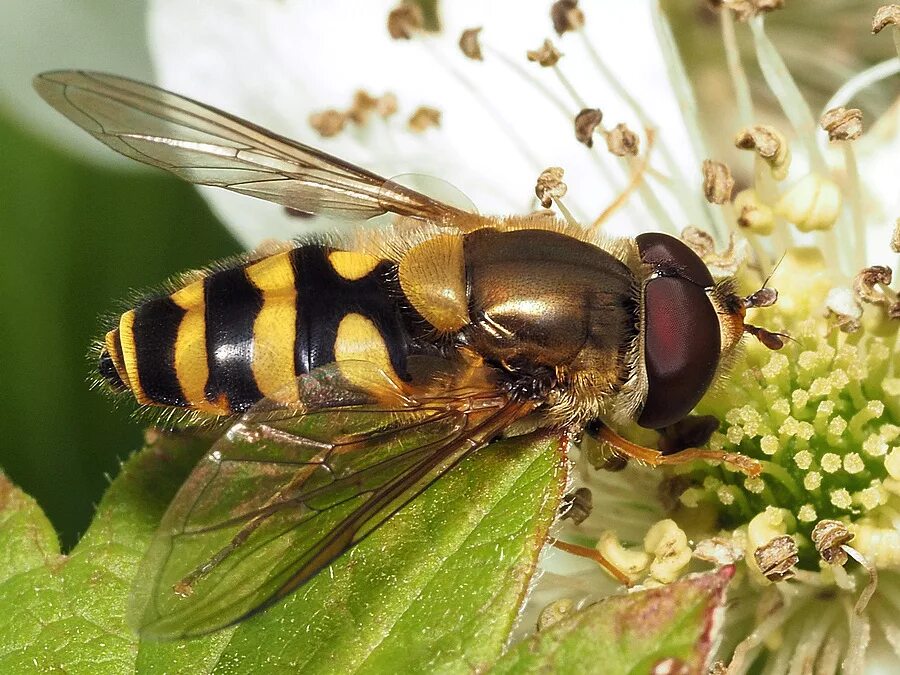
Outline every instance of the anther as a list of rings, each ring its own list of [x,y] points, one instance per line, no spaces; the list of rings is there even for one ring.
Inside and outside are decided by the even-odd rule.
[[[550,40],[546,39],[539,49],[527,51],[526,55],[529,61],[536,62],[543,67],[552,67],[558,62],[562,55]]]
[[[555,32],[560,36],[567,32],[580,30],[584,26],[585,20],[584,14],[578,6],[578,0],[559,0],[551,6],[550,15]]]
[[[459,40],[459,46],[463,54],[472,60],[483,61],[483,56],[481,46],[479,40],[479,34],[483,28],[477,27],[464,30]]]
[[[607,142],[608,150],[613,154],[620,157],[628,155],[634,156],[638,154],[639,150],[639,136],[628,128],[624,123],[620,123],[607,134]]]
[[[323,137],[333,137],[339,134],[345,127],[347,120],[347,115],[335,109],[330,109],[319,112],[313,113],[309,116],[309,123],[311,127]]]
[[[575,135],[577,140],[585,145],[589,148],[593,147],[593,134],[597,127],[601,124],[603,116],[602,111],[598,109],[584,108],[576,115],[574,123]]]
[[[350,120],[359,125],[364,125],[368,120],[371,113],[376,110],[379,100],[363,90],[357,90],[354,96],[352,104],[346,113]]]
[[[792,578],[795,573],[794,568],[799,561],[799,549],[792,535],[781,535],[771,540],[766,544],[757,548],[754,552],[754,558],[760,570],[767,580],[777,582]]]
[[[735,182],[730,169],[725,163],[712,160],[706,158],[702,164],[703,188],[704,196],[709,203],[722,205],[730,201]]]
[[[387,23],[388,34],[394,39],[410,40],[416,34],[422,31],[425,25],[423,12],[417,3],[413,3],[404,2],[389,12]]]
[[[853,280],[853,289],[858,299],[863,302],[878,305],[888,305],[891,299],[884,293],[883,289],[892,283],[892,271],[890,267],[884,266],[871,266],[860,271]]]
[[[859,137],[862,132],[862,111],[854,108],[837,107],[829,110],[823,114],[820,120],[820,125],[828,134],[830,142],[851,141]]]
[[[847,563],[848,557],[842,547],[854,538],[854,534],[850,532],[844,523],[836,520],[820,520],[811,532],[811,538],[816,549],[826,563],[841,566]]]
[[[408,121],[408,126],[410,130],[416,133],[422,133],[431,128],[436,128],[440,126],[441,120],[441,112],[433,107],[421,106],[414,111]]]
[[[737,148],[747,150],[752,150],[769,165],[774,178],[780,181],[787,177],[791,157],[788,144],[784,136],[772,126],[766,125],[755,125],[741,130],[735,137],[734,143]]]
[[[744,22],[760,14],[771,12],[784,7],[784,0],[708,0],[710,6],[714,9],[721,9],[733,11],[737,20]]]
[[[862,308],[852,291],[847,288],[832,288],[826,297],[825,302],[826,317],[834,322],[842,332],[851,333],[859,331],[862,326],[861,320],[863,315]]]
[[[592,511],[593,505],[593,500],[591,490],[586,487],[581,487],[574,491],[564,496],[560,509],[560,519],[571,519],[575,525],[579,525],[589,517]]]
[[[535,194],[544,208],[550,208],[554,200],[565,196],[567,189],[567,185],[563,182],[564,170],[560,167],[549,167],[542,172],[537,180],[535,188]]]
[[[398,101],[395,94],[389,92],[386,93],[377,100],[375,111],[383,118],[388,118],[395,114],[398,110]]]
[[[877,9],[873,17],[872,26],[872,34],[879,34],[886,26],[900,27],[900,4],[890,4],[881,6]]]

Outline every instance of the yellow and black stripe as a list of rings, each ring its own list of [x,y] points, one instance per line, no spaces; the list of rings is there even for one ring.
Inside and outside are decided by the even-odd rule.
[[[139,403],[189,409],[220,415],[240,413],[265,397],[290,402],[297,399],[296,376],[337,360],[370,360],[400,379],[407,379],[406,364],[411,344],[412,324],[422,321],[405,307],[395,264],[363,254],[332,250],[316,245],[304,245],[262,259],[211,273],[167,296],[149,300],[121,316],[118,326],[106,335],[98,370],[115,391],[130,390]]]

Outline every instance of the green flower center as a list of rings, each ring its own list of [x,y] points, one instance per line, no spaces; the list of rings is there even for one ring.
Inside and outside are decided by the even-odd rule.
[[[820,559],[811,542],[811,531],[823,519],[841,520],[851,528],[864,524],[869,527],[888,518],[890,504],[900,496],[900,380],[896,353],[897,333],[881,336],[869,332],[845,333],[822,315],[823,298],[814,293],[786,311],[767,309],[766,325],[778,325],[793,337],[781,351],[772,352],[759,344],[749,344],[722,387],[704,400],[697,412],[715,415],[722,423],[708,444],[712,449],[738,452],[761,461],[765,467],[761,476],[749,478],[725,466],[694,464],[674,478],[679,485],[687,485],[677,497],[686,523],[698,507],[713,508],[719,527],[732,531],[746,525],[770,507],[783,510],[785,527],[800,546],[800,567],[818,571]],[[884,551],[872,550],[869,555],[884,558]],[[810,288],[795,290],[809,294]]]

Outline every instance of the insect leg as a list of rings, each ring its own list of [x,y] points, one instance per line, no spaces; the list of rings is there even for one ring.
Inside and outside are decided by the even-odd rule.
[[[617,453],[653,467],[681,464],[701,459],[722,461],[727,463],[751,477],[759,475],[762,470],[762,466],[758,461],[740,454],[697,448],[688,448],[671,455],[664,455],[659,451],[630,442],[606,426],[601,426],[596,432],[598,440],[605,442]]]
[[[604,556],[596,549],[561,541],[557,539],[552,542],[553,547],[568,553],[589,559],[597,563],[602,567],[619,582],[626,586],[631,587],[633,583],[630,577]]]

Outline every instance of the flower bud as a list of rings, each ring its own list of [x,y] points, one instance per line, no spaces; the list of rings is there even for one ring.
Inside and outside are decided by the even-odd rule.
[[[690,561],[692,554],[685,532],[670,518],[656,522],[648,531],[644,540],[644,549],[655,557],[650,564],[650,575],[659,582],[670,583],[679,577],[680,572]]]
[[[740,227],[755,234],[768,235],[772,233],[774,226],[774,215],[772,209],[761,200],[756,190],[749,188],[738,193],[734,200],[734,205],[737,216],[737,222]]]
[[[819,230],[828,230],[832,228],[840,215],[842,206],[842,199],[840,189],[832,180],[818,174],[810,174],[799,181],[781,198],[775,208],[777,214],[792,223],[800,230],[804,232]]]
[[[793,517],[788,510],[769,506],[749,522],[747,531],[748,545],[748,550],[754,550],[765,545],[773,539],[787,533],[789,525],[793,527]]]
[[[620,542],[615,532],[611,531],[604,531],[600,536],[595,548],[612,564],[631,579],[636,581],[644,570],[646,570],[651,560],[649,555],[642,551],[627,549]]]

